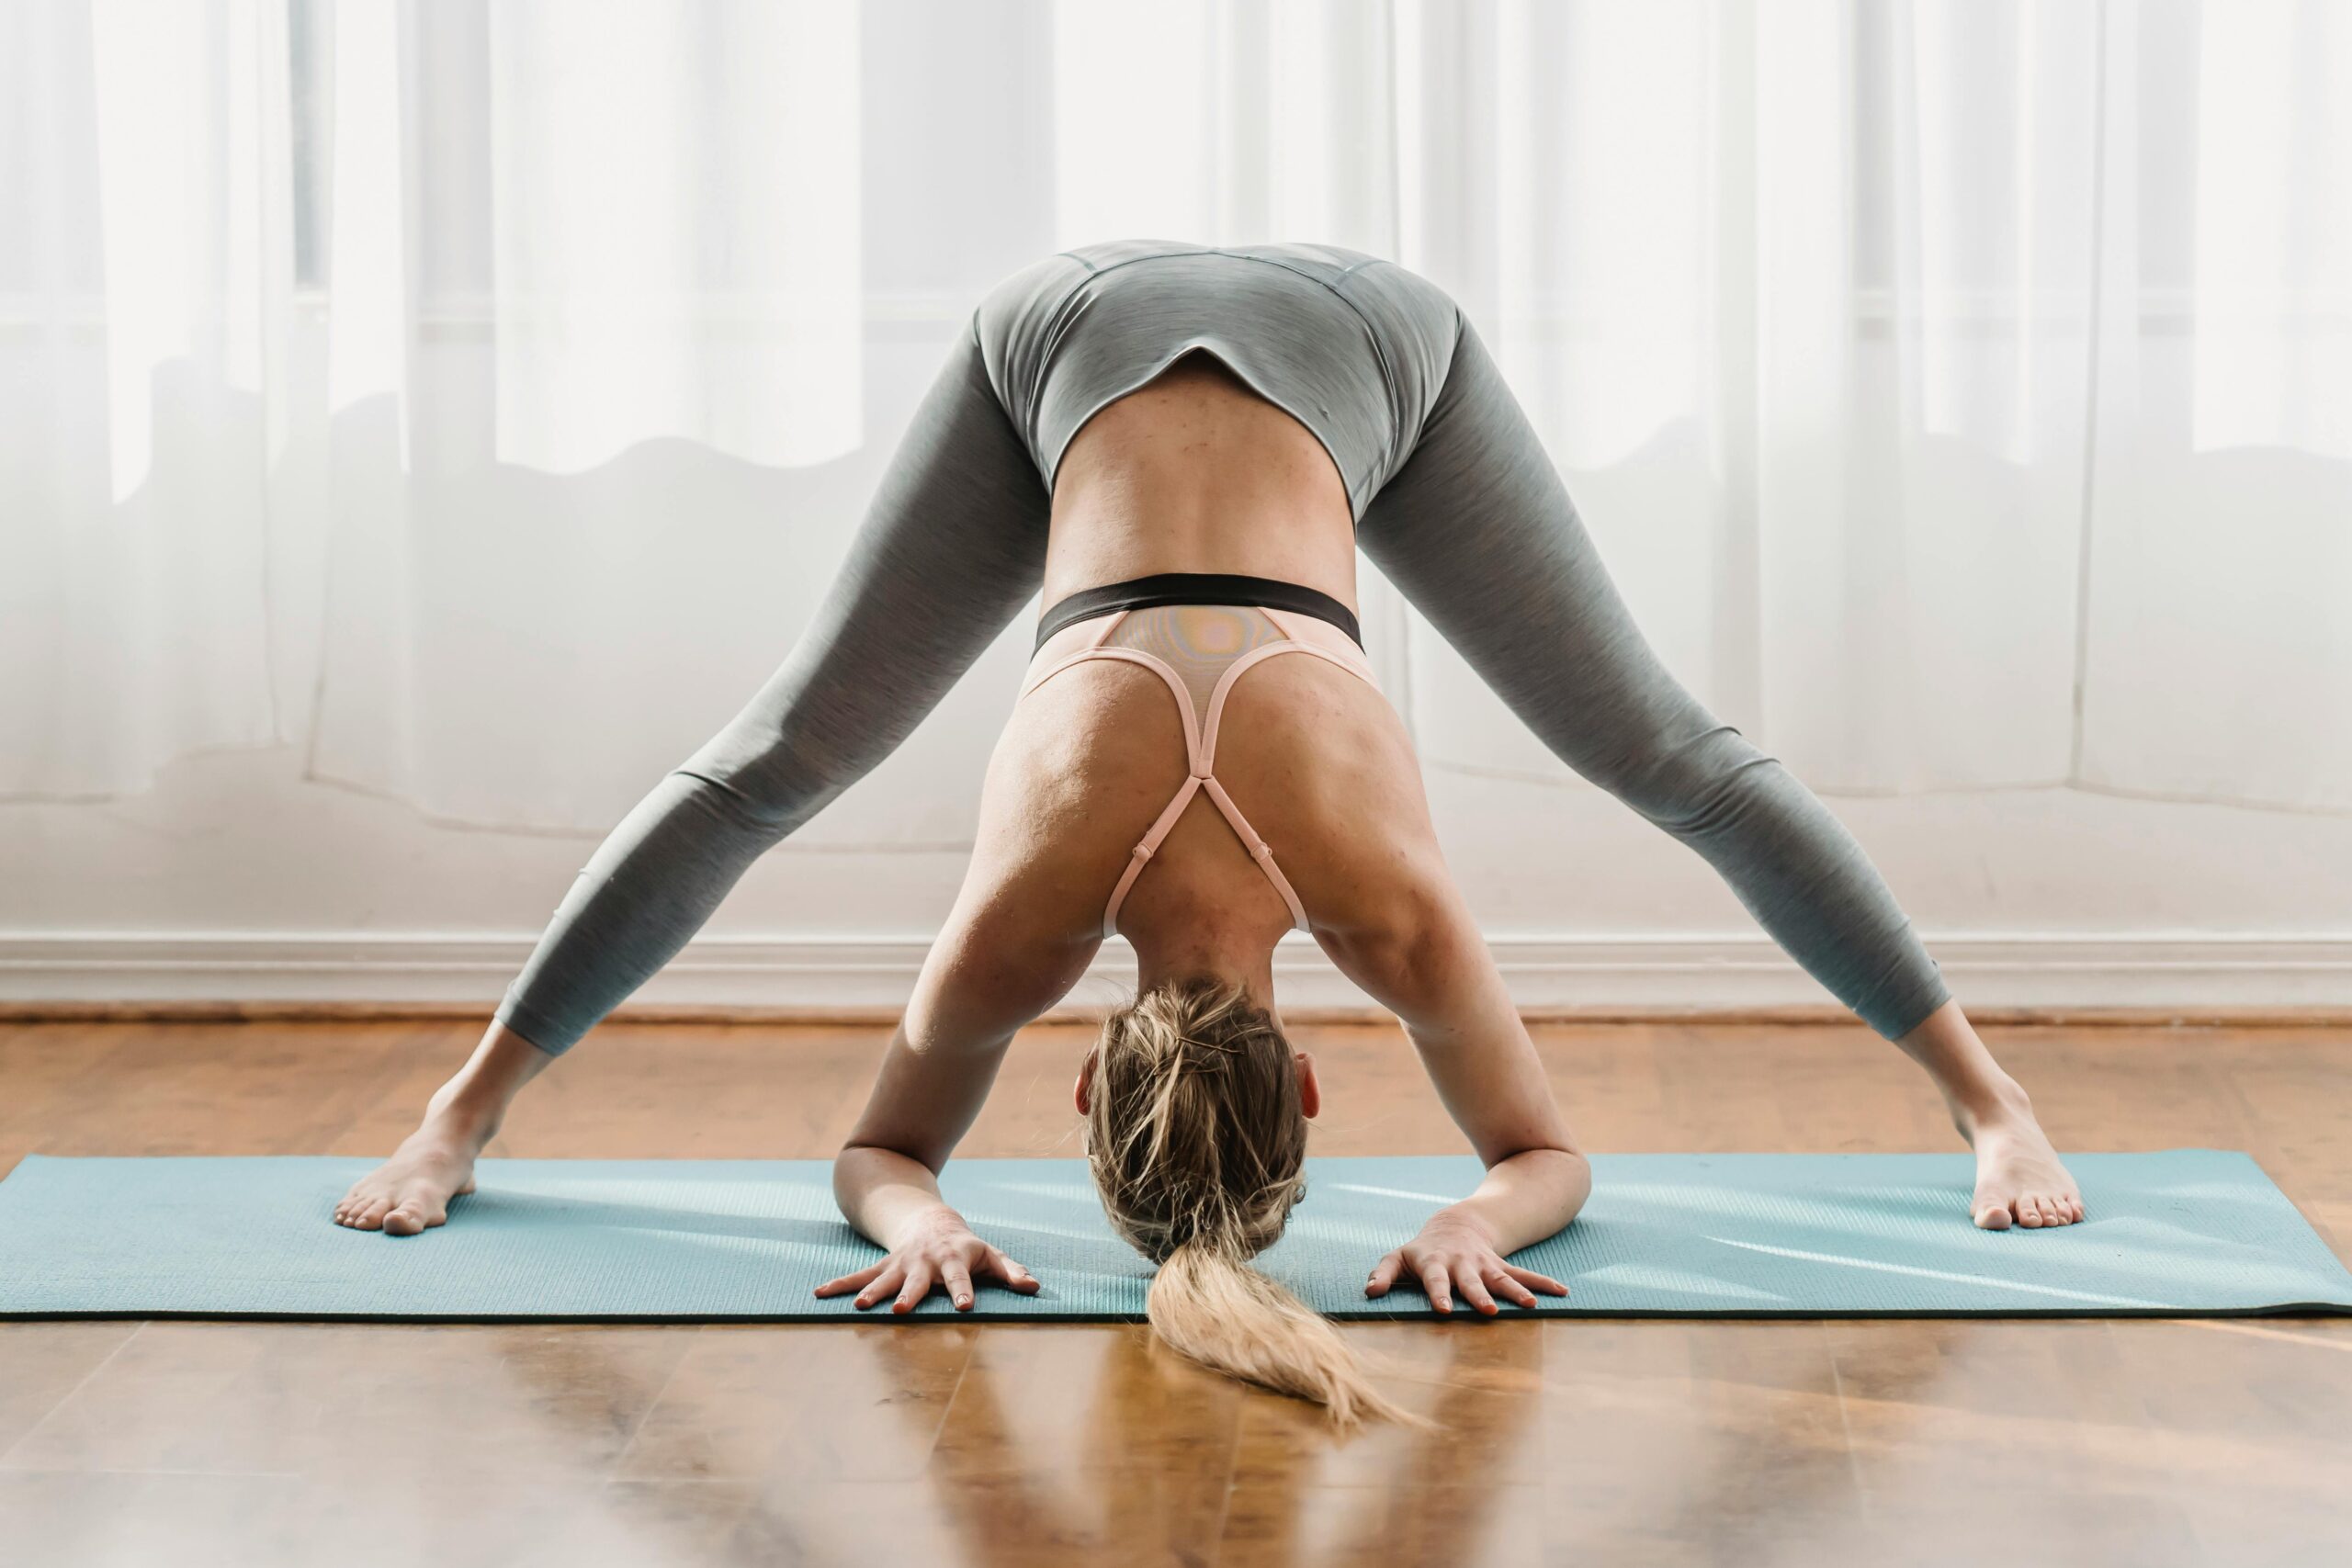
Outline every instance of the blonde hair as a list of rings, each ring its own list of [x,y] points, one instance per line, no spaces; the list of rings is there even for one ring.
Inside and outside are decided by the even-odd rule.
[[[1107,1018],[1102,1030],[1089,1104],[1087,1149],[1093,1179],[1114,1228],[1159,1267],[1148,1292],[1147,1316],[1162,1341],[1198,1362],[1267,1388],[1320,1403],[1341,1428],[1372,1416],[1420,1425],[1376,1393],[1355,1355],[1329,1321],[1245,1261],[1278,1240],[1293,1206],[1304,1196],[1306,1131],[1293,1050],[1268,1015],[1239,985],[1199,976],[1155,987]]]

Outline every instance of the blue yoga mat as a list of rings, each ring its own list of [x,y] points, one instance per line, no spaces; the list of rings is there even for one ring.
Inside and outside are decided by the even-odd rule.
[[[458,1201],[449,1226],[403,1239],[334,1226],[331,1209],[372,1160],[343,1157],[54,1158],[31,1156],[0,1184],[0,1315],[444,1320],[831,1320],[876,1315],[810,1295],[814,1284],[880,1256],[838,1218],[826,1161],[483,1160],[480,1192]],[[1574,1224],[1515,1259],[1568,1282],[1573,1294],[1534,1309],[1544,1314],[1653,1316],[2173,1315],[2352,1311],[2352,1276],[2250,1157],[2237,1151],[2192,1150],[2068,1156],[2085,1194],[2086,1223],[2050,1231],[1979,1232],[1967,1221],[1970,1157],[1950,1155],[1596,1155],[1594,1195]],[[915,1315],[968,1320],[1137,1319],[1150,1267],[1109,1231],[1080,1160],[956,1161],[942,1182],[950,1201],[1043,1281],[1035,1298],[984,1286],[971,1314],[956,1314],[936,1295]],[[1261,1265],[1324,1313],[1349,1318],[1432,1317],[1418,1291],[1367,1302],[1361,1287],[1374,1260],[1478,1181],[1480,1166],[1470,1156],[1310,1159],[1308,1196]]]

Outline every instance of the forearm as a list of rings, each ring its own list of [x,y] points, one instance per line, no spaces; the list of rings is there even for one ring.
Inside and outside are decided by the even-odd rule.
[[[842,1149],[833,1163],[833,1190],[843,1217],[866,1238],[886,1248],[895,1248],[916,1224],[954,1212],[940,1194],[934,1173],[921,1162],[895,1150],[876,1146],[854,1145]]]
[[[1507,1255],[1555,1235],[1576,1216],[1591,1192],[1590,1165],[1582,1155],[1555,1148],[1534,1148],[1514,1155],[1491,1165],[1477,1189],[1468,1197],[1441,1212],[1439,1216],[1468,1221],[1481,1232],[1498,1253]]]

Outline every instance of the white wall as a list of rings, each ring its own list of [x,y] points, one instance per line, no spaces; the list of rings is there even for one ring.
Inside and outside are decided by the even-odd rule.
[[[0,999],[264,998],[494,1000],[590,847],[588,840],[434,827],[402,805],[300,779],[297,757],[286,750],[195,756],[165,772],[153,793],[112,803],[0,807]],[[2051,792],[1832,802],[1885,872],[1964,1001],[1978,1004],[2278,1005],[2352,1003],[2352,820]],[[1524,1003],[1731,1006],[1820,1001],[1823,994],[1768,944],[1702,863],[1598,792],[1430,771],[1430,786],[1449,856]],[[813,850],[789,841],[757,866],[687,954],[639,994],[646,1002],[887,1007],[903,1000],[929,934],[950,906],[965,857],[949,850]],[[922,735],[855,790],[861,811],[920,810],[936,800]],[[1282,981],[1290,1006],[1351,1004],[1357,996],[1303,948]],[[1002,705],[1020,649],[1009,638],[975,674],[970,696]],[[1133,977],[1123,948],[1071,999],[1100,1004]]]

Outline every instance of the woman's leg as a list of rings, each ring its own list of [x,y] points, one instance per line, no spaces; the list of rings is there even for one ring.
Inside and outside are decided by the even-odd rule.
[[[966,330],[914,415],[829,592],[785,662],[725,728],[655,786],[597,848],[577,875],[471,1060],[436,1096],[424,1125],[385,1167],[357,1184],[336,1213],[342,1223],[407,1232],[441,1222],[448,1196],[469,1188],[472,1162],[515,1091],[670,960],[706,921],[752,863],[889,755],[937,704],[1043,582],[1050,497],[991,388],[973,331]]]
[[[1929,1069],[1979,1154],[1978,1223],[2052,1224],[2077,1212],[2075,1190],[2040,1135],[2022,1095],[1976,1040],[1892,894],[1854,838],[1792,773],[1701,705],[1657,660],[1623,605],[1548,456],[1475,330],[1464,320],[1447,379],[1407,462],[1364,510],[1358,536],[1363,550],[1556,756],[1706,858],[1774,940],[1837,998]]]

